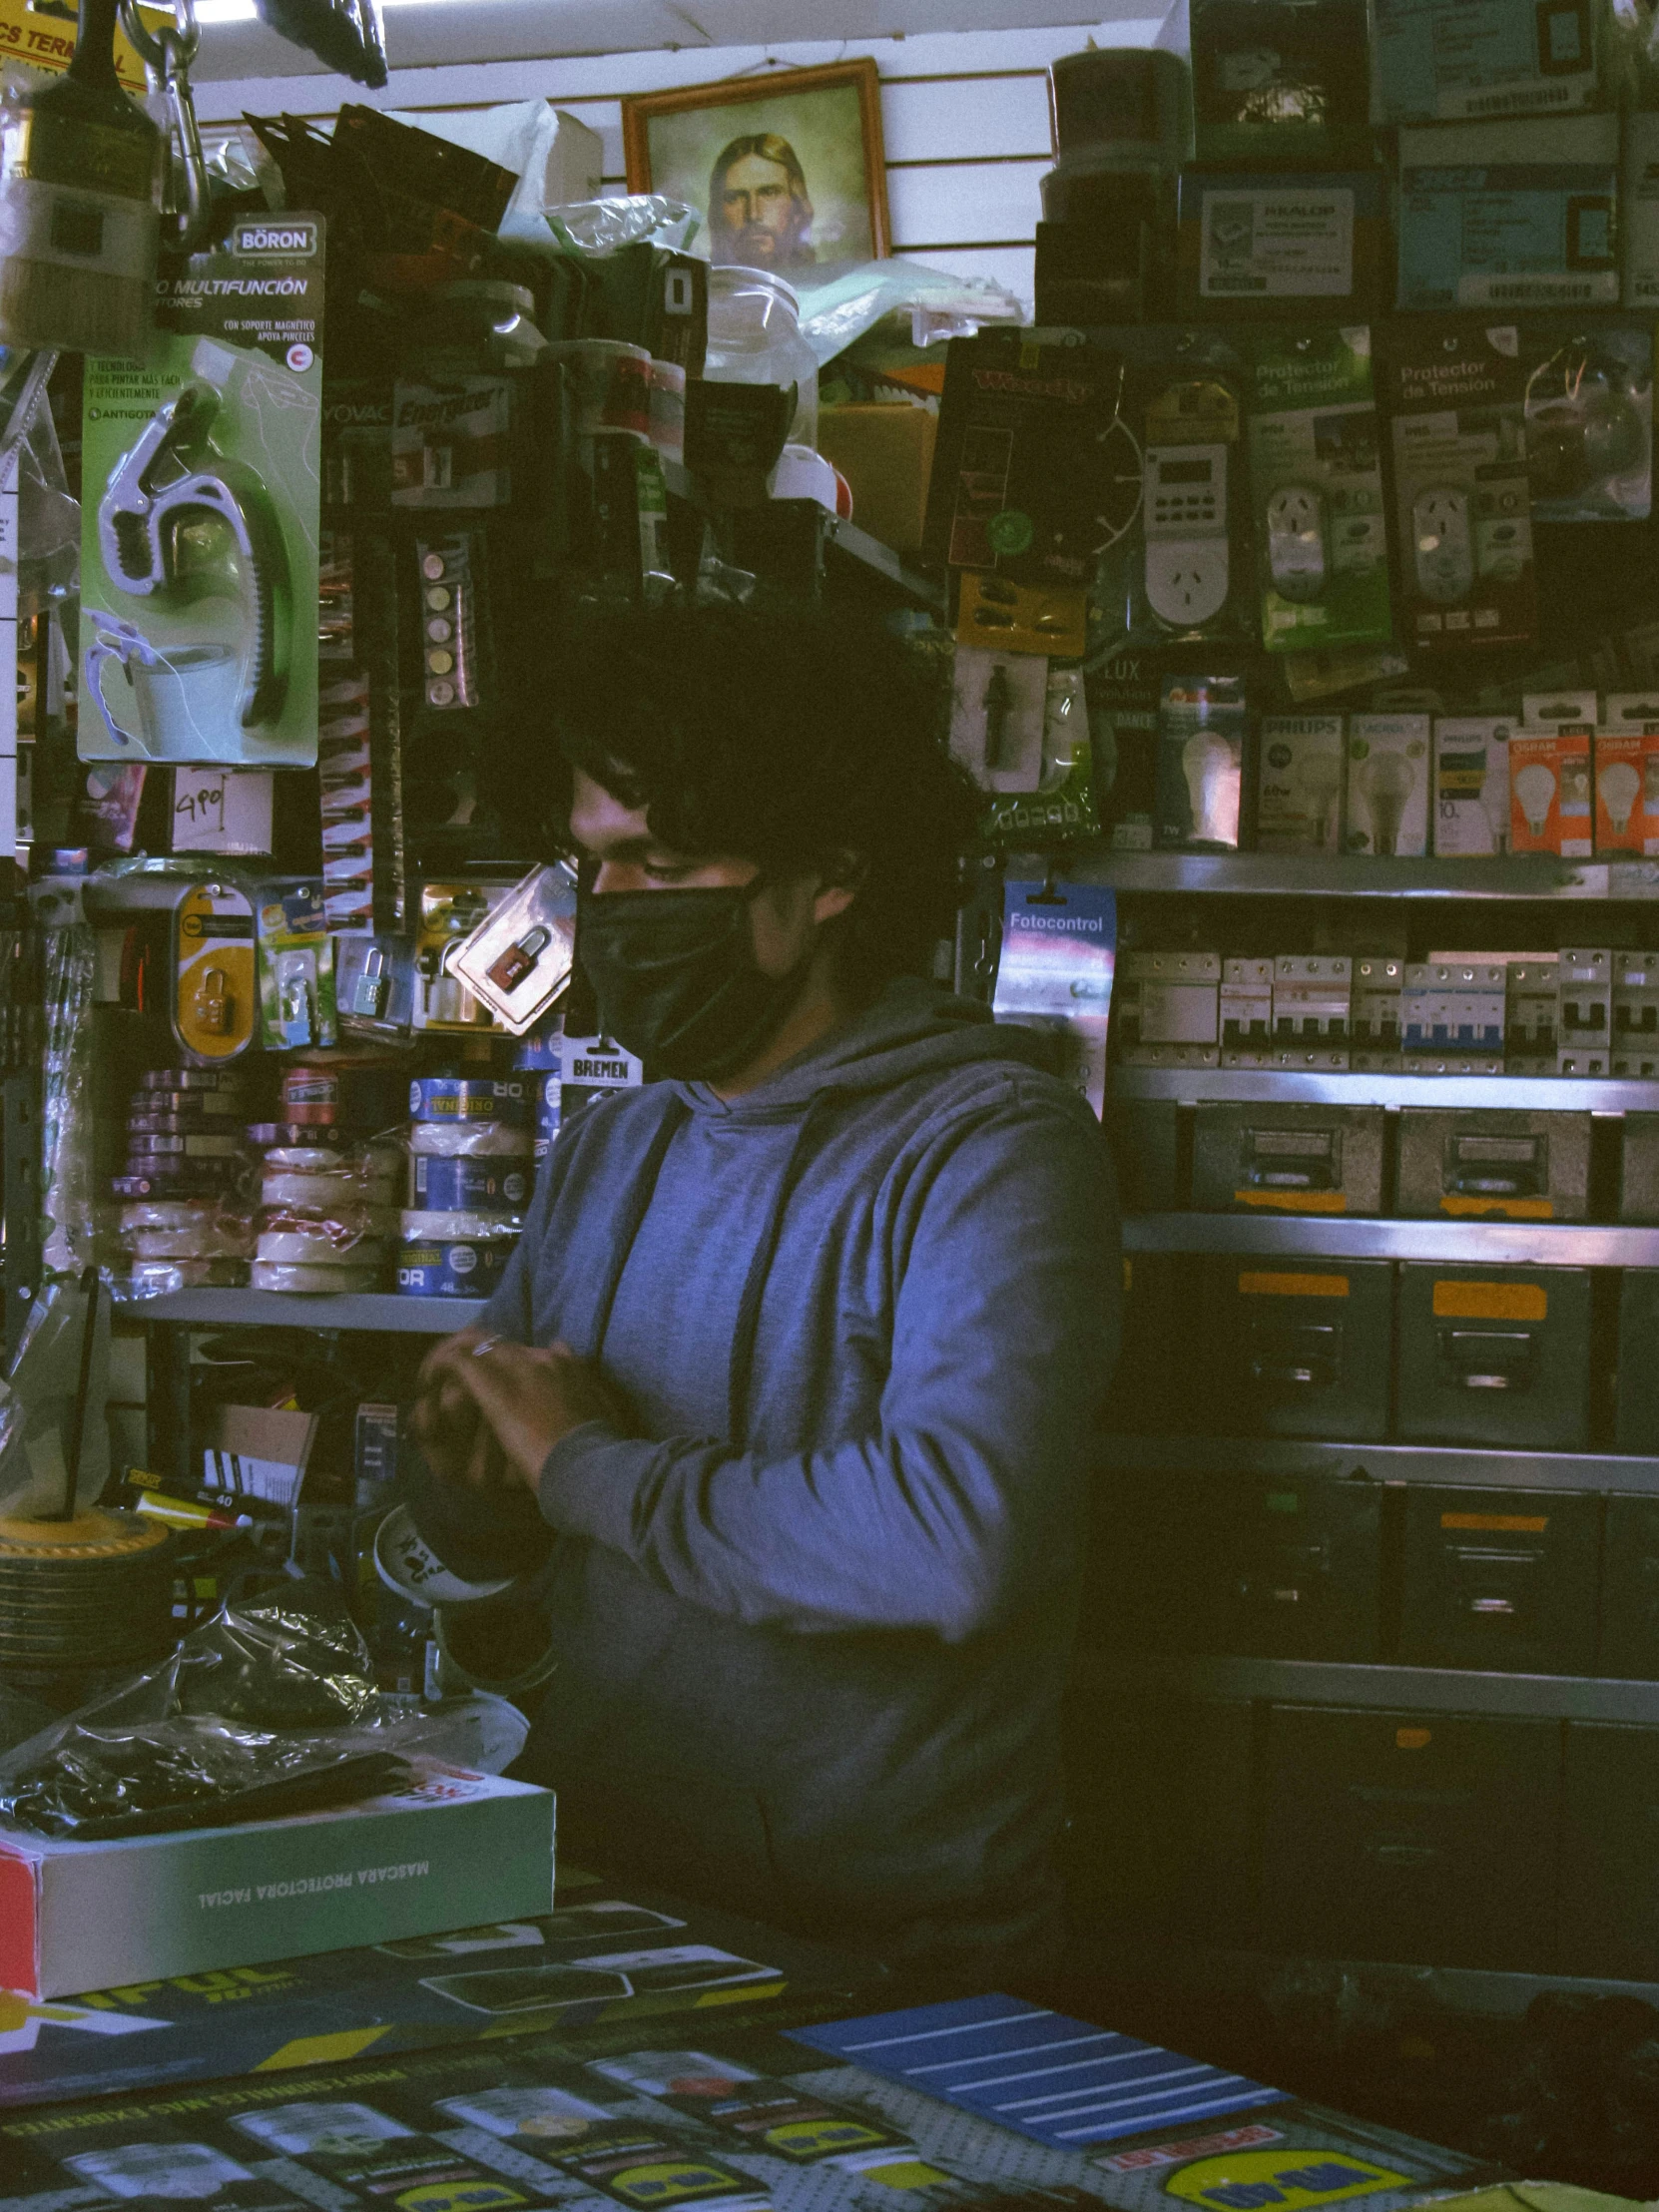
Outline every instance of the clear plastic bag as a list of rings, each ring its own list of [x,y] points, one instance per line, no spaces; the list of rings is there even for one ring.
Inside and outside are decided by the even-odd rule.
[[[0,1385],[0,1515],[25,1519],[58,1513],[64,1494],[75,1398],[79,1390],[88,1293],[80,1284],[61,1280],[48,1284],[32,1303],[28,1323],[7,1383]],[[77,1488],[77,1506],[94,1504],[110,1471],[109,1433],[104,1414],[109,1376],[110,1312],[108,1302],[100,1298],[95,1318]]]
[[[915,342],[919,345],[958,335],[970,335],[984,322],[1021,324],[1028,318],[1020,299],[989,279],[961,277],[900,259],[887,259],[836,272],[827,283],[812,284],[809,272],[791,274],[801,303],[800,326],[822,368],[889,312],[910,309]]]
[[[687,252],[700,227],[700,218],[686,205],[662,194],[640,194],[604,200],[568,204],[545,209],[545,220],[559,245],[570,252],[601,258],[641,243],[676,251]]]

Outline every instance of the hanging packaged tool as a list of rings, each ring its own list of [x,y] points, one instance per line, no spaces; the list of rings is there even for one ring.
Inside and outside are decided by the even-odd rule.
[[[255,1036],[257,1004],[255,984],[255,917],[252,902],[242,889],[222,881],[212,880],[191,884],[175,907],[173,921],[173,960],[175,983],[172,1017],[175,1036],[193,1056],[208,1062],[228,1060],[249,1049]]]
[[[492,1010],[498,1025],[510,1034],[521,1035],[544,1014],[570,978],[574,955],[576,890],[574,874],[560,863],[536,868],[519,883],[448,957],[449,971],[463,980],[475,997]]]
[[[322,226],[314,216],[237,221],[225,246],[171,265],[160,285],[160,336],[150,362],[91,360],[85,379],[83,460],[81,757],[91,759],[310,766],[316,754],[316,640]]]

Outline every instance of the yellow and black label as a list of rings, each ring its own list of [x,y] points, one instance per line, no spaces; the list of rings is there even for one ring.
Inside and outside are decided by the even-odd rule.
[[[1180,2169],[1163,2185],[1167,2194],[1219,2212],[1269,2212],[1272,2207],[1291,2212],[1412,2185],[1409,2177],[1345,2152],[1305,2145],[1242,2152],[1202,2159]]]

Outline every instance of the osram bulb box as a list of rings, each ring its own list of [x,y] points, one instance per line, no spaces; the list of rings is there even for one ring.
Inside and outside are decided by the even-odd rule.
[[[0,1825],[0,1987],[42,1998],[362,1945],[546,1913],[552,1909],[556,1805],[551,1791],[420,1760],[405,1788],[351,1805],[278,1820],[91,1842],[42,1837],[19,1827]]]

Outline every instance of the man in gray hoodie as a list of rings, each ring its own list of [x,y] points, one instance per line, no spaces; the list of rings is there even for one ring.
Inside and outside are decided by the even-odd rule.
[[[521,1768],[558,1789],[562,1849],[782,1925],[916,1965],[994,1976],[1053,1962],[1063,1934],[1053,1849],[1062,1814],[1058,1713],[1075,1626],[1093,1429],[1115,1358],[1121,1268],[1108,1153],[1088,1105],[1041,1067],[1041,1041],[922,980],[955,906],[956,854],[971,832],[977,801],[940,747],[928,665],[872,623],[729,611],[620,615],[574,649],[559,679],[557,819],[582,867],[578,953],[607,1035],[643,1057],[655,1082],[588,1106],[551,1147],[517,1254],[484,1320],[431,1355],[415,1426],[433,1476],[416,1503],[421,1526],[462,1573],[536,1566],[559,1661]]]

